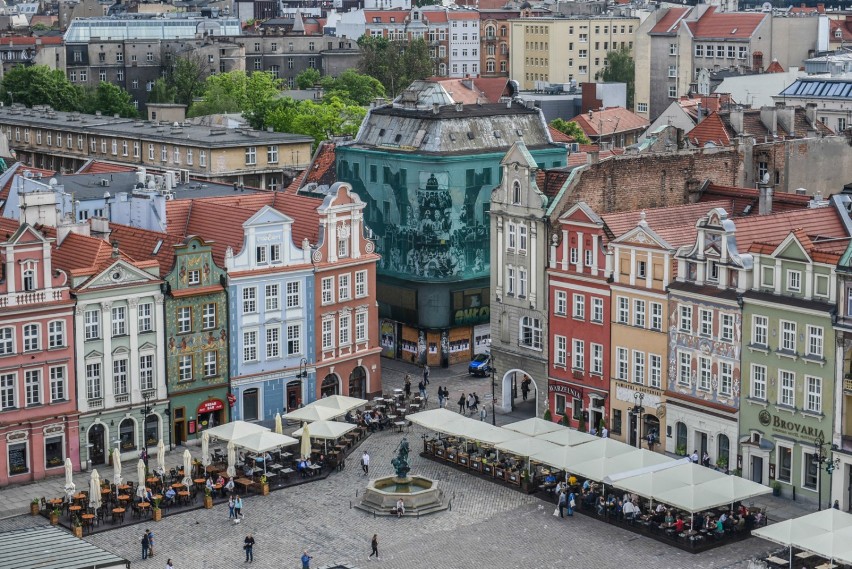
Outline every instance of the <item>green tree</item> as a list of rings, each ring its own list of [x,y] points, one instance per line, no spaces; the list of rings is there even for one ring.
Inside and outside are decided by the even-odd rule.
[[[154,82],[148,98],[148,103],[157,103],[168,104],[175,103],[175,90],[164,78],[159,78]]]
[[[188,116],[199,116],[207,114],[242,112],[244,116],[254,128],[264,128],[266,117],[272,103],[280,97],[280,92],[283,82],[273,77],[271,73],[259,71],[254,72],[249,75],[242,71],[233,71],[209,76],[204,83],[202,100],[195,103]]]
[[[54,109],[60,111],[80,111],[83,94],[81,89],[70,83],[63,72],[59,70],[53,70],[45,65],[28,66],[17,66],[5,74],[0,85],[0,99],[7,104],[16,103],[21,103],[29,107],[36,105],[49,105]]]
[[[83,112],[94,114],[97,110],[108,116],[114,115],[118,115],[125,118],[134,118],[138,116],[138,112],[132,103],[130,94],[119,86],[104,82],[100,82],[98,87],[87,92],[83,98],[82,107]]]
[[[345,101],[350,101],[356,105],[367,106],[375,98],[385,96],[386,92],[384,87],[380,81],[371,76],[359,73],[352,69],[348,69],[336,77],[324,76],[320,82],[324,91],[324,96],[328,98],[338,98]]]
[[[590,141],[577,123],[566,121],[561,118],[557,118],[549,123],[551,127],[573,138],[578,144],[590,144]]]
[[[420,38],[407,42],[390,42],[385,38],[368,36],[364,35],[358,41],[362,56],[360,67],[361,72],[380,81],[389,95],[393,98],[415,80],[423,79],[434,74],[434,64],[426,41]]]
[[[183,104],[189,108],[192,104],[194,99],[202,93],[206,77],[208,73],[202,55],[195,51],[188,50],[179,54],[166,50],[161,64],[165,73],[165,79],[168,85],[174,89],[176,103]]]
[[[348,104],[338,98],[332,98],[318,102],[311,100],[297,101],[284,97],[275,101],[266,116],[266,126],[271,126],[275,131],[302,134],[312,136],[317,144],[331,136],[355,136],[366,113],[366,109],[360,106]]]
[[[320,82],[321,76],[320,71],[314,68],[307,68],[298,74],[295,79],[297,88],[303,90],[311,88]]]
[[[621,82],[627,84],[627,109],[633,109],[635,78],[635,65],[629,49],[626,47],[622,47],[616,51],[611,51],[607,53],[607,66],[601,71],[596,74],[596,80],[607,82]]]

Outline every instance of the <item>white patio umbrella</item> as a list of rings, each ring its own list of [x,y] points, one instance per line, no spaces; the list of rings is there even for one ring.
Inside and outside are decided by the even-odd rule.
[[[347,411],[336,410],[330,407],[316,406],[307,406],[287,413],[284,418],[290,421],[308,421],[310,422],[322,420],[330,420],[344,415]]]
[[[159,470],[163,473],[165,473],[165,449],[163,440],[160,438],[157,447],[157,454],[158,452],[157,462]]]
[[[235,446],[233,442],[229,442],[227,446],[227,453],[228,465],[226,471],[227,476],[230,478],[234,478],[236,474],[235,466],[236,458]]]
[[[65,490],[67,495],[73,496],[76,492],[76,487],[73,481],[73,466],[70,458],[66,458],[64,463],[65,471]]]
[[[274,432],[277,434],[283,434],[283,427],[282,423],[281,414],[280,413],[276,413],[275,417],[275,421]]]
[[[119,449],[116,447],[113,451],[113,474],[114,482],[116,486],[120,485],[122,480],[121,477],[121,459]]]
[[[254,432],[265,431],[269,431],[269,429],[258,424],[242,421],[231,421],[233,422],[223,424],[219,426],[207,429],[206,431],[211,438],[215,440],[221,440],[228,441],[245,436]]]
[[[311,448],[309,426],[308,424],[303,424],[302,431],[300,451],[301,455],[303,459],[310,457],[311,453]]]
[[[529,436],[534,437],[548,433],[568,429],[568,427],[549,421],[539,418],[534,417],[502,426],[503,428]]]
[[[187,448],[183,454],[183,463],[184,477],[182,481],[184,485],[188,488],[191,486],[192,482],[191,474],[192,470],[192,458],[189,450]]]
[[[97,509],[101,507],[101,497],[100,478],[97,469],[93,469],[91,474],[89,492],[89,506],[94,509]]]
[[[145,476],[145,466],[144,461],[140,459],[137,464],[137,471],[138,485],[136,493],[137,497],[142,498],[145,496],[146,481]]]
[[[316,400],[305,407],[314,406],[326,407],[344,412],[366,405],[368,401],[364,399],[357,398],[340,395],[333,395]]]
[[[267,462],[265,457],[265,453],[278,448],[286,446],[295,445],[300,442],[296,439],[289,436],[266,431],[268,432],[264,432],[254,433],[238,439],[234,439],[231,443],[246,450],[256,454],[259,458],[263,458],[264,470],[265,475]]]
[[[209,435],[206,430],[202,435],[202,443],[201,450],[202,456],[201,460],[202,464],[205,468],[210,465],[209,448],[209,443],[210,439]]]
[[[310,424],[310,436],[316,438],[323,439],[325,451],[327,454],[327,440],[336,440],[348,432],[356,428],[356,425],[337,421],[318,421]],[[300,428],[292,433],[293,437],[300,437],[304,430]]]

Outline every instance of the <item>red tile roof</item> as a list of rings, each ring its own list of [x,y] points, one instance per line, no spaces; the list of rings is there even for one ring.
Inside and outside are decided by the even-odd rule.
[[[381,11],[367,10],[364,11],[365,23],[369,25],[373,23],[395,23],[402,24],[408,15],[408,12],[401,9],[393,9],[391,10],[379,10]],[[393,18],[394,22],[391,22],[391,18]],[[376,22],[376,18],[378,18],[378,22]]]
[[[852,22],[848,16],[843,20],[829,19],[830,31],[829,37],[830,41],[836,41],[839,39],[842,41],[852,41]],[[841,37],[837,39],[836,34],[839,29]]]
[[[79,169],[75,174],[94,174],[121,173],[131,172],[136,169],[130,166],[110,163],[92,160]]]
[[[757,215],[758,209],[759,192],[757,189],[718,185],[710,183],[705,189],[699,199],[699,203],[727,199],[731,199],[733,203],[732,211],[726,211],[730,217],[743,216],[747,206],[751,205],[750,215]],[[811,201],[810,196],[777,192],[773,195],[772,204],[773,211],[777,213],[807,209]]]
[[[336,146],[333,142],[324,141],[319,146],[312,161],[307,170],[303,184],[311,183],[315,183],[319,185],[330,185],[336,182],[335,152]]]
[[[137,260],[156,259],[160,267],[160,274],[164,275],[171,271],[175,259],[174,254],[175,246],[181,244],[183,239],[178,236],[114,223],[110,223],[111,234],[110,241],[118,241],[120,250],[132,258]],[[158,251],[155,255],[154,250]]]
[[[457,10],[448,12],[448,20],[479,20],[480,18],[479,13],[474,11],[467,11]]]
[[[751,216],[736,220],[736,238],[738,250],[742,252],[749,251],[754,243],[774,244],[773,249],[784,240],[791,230],[798,227],[812,240],[844,238],[848,236],[843,223],[835,207],[823,207],[759,216]]]
[[[575,122],[589,137],[607,136],[617,133],[629,132],[646,128],[650,125],[648,120],[622,107],[611,107],[602,110],[581,114],[575,117],[571,122]]]
[[[31,36],[12,36],[10,37],[4,37],[0,38],[0,45],[35,45],[39,44],[44,45],[61,45],[63,40],[63,36],[43,36],[39,37]]]
[[[762,13],[727,12],[723,13],[717,12],[715,7],[709,7],[697,21],[692,21],[687,23],[695,39],[749,39],[768,15]]]
[[[791,7],[789,11],[790,14],[800,15],[823,14],[825,13],[825,8],[824,4],[819,4],[815,7],[809,7],[803,3],[798,7]]]
[[[439,77],[429,77],[428,81],[440,83],[450,94],[454,101],[466,104],[487,103],[498,103],[504,93],[508,80],[504,78],[471,78],[467,79]],[[465,83],[471,82],[473,89]]]
[[[765,72],[768,73],[782,73],[785,71],[776,59],[774,59],[767,68]]]
[[[571,143],[575,141],[574,138],[560,131],[549,125],[548,124],[548,129],[550,133],[551,137],[554,142],[567,143]]]
[[[681,19],[692,9],[689,8],[670,8],[657,22],[649,33],[652,34],[664,34],[676,32]]]
[[[725,124],[720,117],[718,112],[714,111],[687,133],[687,137],[691,143],[697,146],[702,147],[709,143],[719,146],[728,146],[732,141]]]
[[[728,210],[732,205],[732,200],[717,200],[719,201],[648,209],[643,210],[648,227],[665,239],[672,245],[677,246],[691,242],[696,237],[695,223],[712,208],[720,207]],[[626,212],[601,215],[612,238],[617,238],[636,227],[641,219],[641,211],[630,211]]]
[[[593,152],[598,152],[598,161],[602,161],[624,154],[625,150],[622,148],[616,148],[600,151],[598,145],[580,145],[580,151],[571,153],[568,158],[567,163],[568,167],[578,167],[589,163],[590,158],[589,154]]]

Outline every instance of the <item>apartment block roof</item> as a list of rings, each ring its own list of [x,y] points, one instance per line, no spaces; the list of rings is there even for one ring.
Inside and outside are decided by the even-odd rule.
[[[612,239],[616,238],[635,228],[643,218],[649,228],[665,239],[671,246],[680,246],[693,242],[696,235],[695,225],[698,219],[707,214],[709,210],[717,207],[728,210],[732,207],[732,199],[709,202],[647,209],[640,212],[635,211],[607,214],[601,216]]]
[[[578,115],[571,121],[579,125],[586,135],[593,137],[607,136],[619,133],[630,132],[647,128],[651,124],[648,120],[622,107],[611,107]]]
[[[763,13],[727,12],[721,13],[716,11],[716,7],[709,7],[698,20],[686,22],[695,39],[750,39],[757,29],[768,15]]]
[[[653,35],[672,34],[676,33],[683,17],[687,15],[690,12],[691,8],[670,8],[657,22],[655,26],[648,32]]]
[[[772,244],[772,251],[793,230],[798,230],[814,243],[847,238],[848,234],[839,213],[835,207],[822,207],[758,216],[751,216],[736,221],[736,236],[738,251],[767,252],[765,248],[754,249],[755,244]],[[834,249],[838,247],[835,240],[835,245],[821,244],[820,248]],[[841,254],[847,243],[842,243]]]
[[[787,96],[802,97],[810,99],[823,99],[852,100],[852,78],[848,77],[801,77],[781,92],[777,97],[783,97]]]
[[[727,212],[730,217],[734,217],[757,214],[759,199],[759,189],[728,186],[709,183],[698,200],[705,203],[725,199],[732,199],[732,210]],[[811,196],[786,193],[782,192],[775,192],[772,199],[772,210],[777,213],[807,209],[812,200]]]

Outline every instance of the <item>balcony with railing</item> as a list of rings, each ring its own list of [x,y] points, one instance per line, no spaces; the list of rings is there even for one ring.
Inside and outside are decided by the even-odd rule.
[[[7,294],[0,297],[0,308],[4,308],[16,306],[38,305],[50,302],[54,302],[63,300],[63,290],[44,289],[46,290],[20,292]]]

